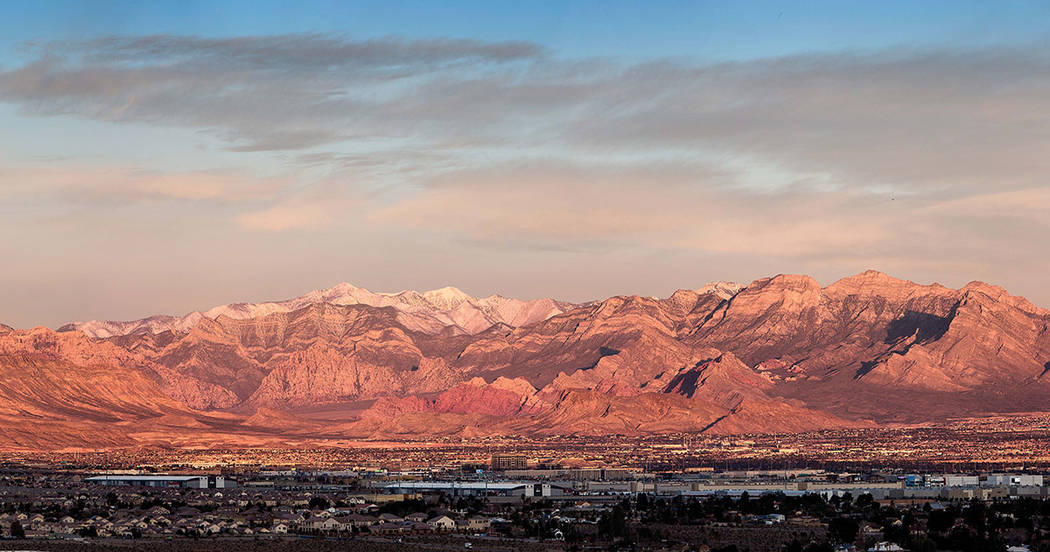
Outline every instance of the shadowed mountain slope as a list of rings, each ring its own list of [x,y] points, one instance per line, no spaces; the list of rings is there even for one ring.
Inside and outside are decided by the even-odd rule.
[[[229,308],[198,317],[191,323],[98,338],[67,326],[66,331],[0,329],[0,368],[7,379],[0,391],[0,405],[7,416],[39,416],[87,428],[55,442],[110,446],[116,441],[177,443],[196,431],[217,432],[253,443],[280,436],[291,442],[318,431],[331,438],[376,438],[503,434],[635,434],[678,431],[722,433],[803,431],[822,428],[934,421],[951,416],[1044,410],[1050,394],[1050,313],[995,286],[974,282],[958,290],[912,283],[870,270],[823,287],[807,276],[779,275],[743,286],[719,283],[658,298],[619,296],[579,306],[486,300],[481,303],[453,289],[385,295],[339,286],[287,302]],[[454,318],[464,305],[487,313],[482,326],[461,321],[422,326],[403,305],[423,305]],[[139,430],[91,438],[91,425],[116,421]],[[23,446],[30,440],[9,433],[6,438]],[[56,382],[61,371],[71,373],[72,382]],[[324,423],[312,413],[324,409]]]

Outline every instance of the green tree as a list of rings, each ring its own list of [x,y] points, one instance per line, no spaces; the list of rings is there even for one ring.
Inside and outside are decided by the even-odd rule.
[[[22,525],[19,520],[15,520],[11,523],[10,530],[11,536],[15,538],[25,538],[25,531]]]

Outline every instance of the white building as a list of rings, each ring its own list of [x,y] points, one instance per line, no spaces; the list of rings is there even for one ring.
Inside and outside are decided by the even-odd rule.
[[[1043,475],[1021,474],[988,474],[981,483],[982,486],[1013,486],[1038,487],[1043,485]]]

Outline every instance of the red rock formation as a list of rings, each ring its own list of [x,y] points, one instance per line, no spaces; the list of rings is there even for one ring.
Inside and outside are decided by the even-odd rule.
[[[57,447],[84,443],[181,443],[190,432],[246,443],[293,442],[322,430],[331,438],[511,434],[796,431],[894,421],[919,423],[949,416],[1045,409],[1050,391],[1050,313],[996,287],[974,282],[959,290],[917,284],[870,271],[822,288],[810,277],[781,275],[740,286],[722,284],[677,292],[666,299],[621,296],[555,313],[541,302],[525,306],[495,296],[475,305],[457,289],[388,298],[406,305],[437,305],[453,323],[437,329],[420,326],[407,307],[328,303],[326,298],[349,297],[339,289],[304,301],[296,308],[233,306],[214,316],[202,316],[187,328],[137,332],[98,340],[76,331],[0,329],[0,368],[11,382],[0,391],[0,415],[39,414],[72,437],[29,424],[30,430],[0,434],[0,442],[36,447],[53,436]],[[505,321],[473,334],[461,331],[465,306],[498,310]],[[105,411],[112,410],[124,427],[91,441]],[[324,425],[311,418],[316,408],[328,408]],[[73,383],[56,382],[60,370],[70,371]]]

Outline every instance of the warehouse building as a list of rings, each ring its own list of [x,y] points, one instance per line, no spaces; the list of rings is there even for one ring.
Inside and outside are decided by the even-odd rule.
[[[453,481],[407,481],[386,485],[385,490],[389,493],[442,493],[453,496],[504,497],[512,496],[521,497],[541,497],[562,496],[573,493],[571,488],[547,483],[519,482],[483,482],[471,481],[467,482]]]
[[[103,475],[86,478],[85,481],[89,483],[107,486],[129,486],[191,488],[226,488],[231,487],[222,475],[205,475],[201,476],[179,475]]]

